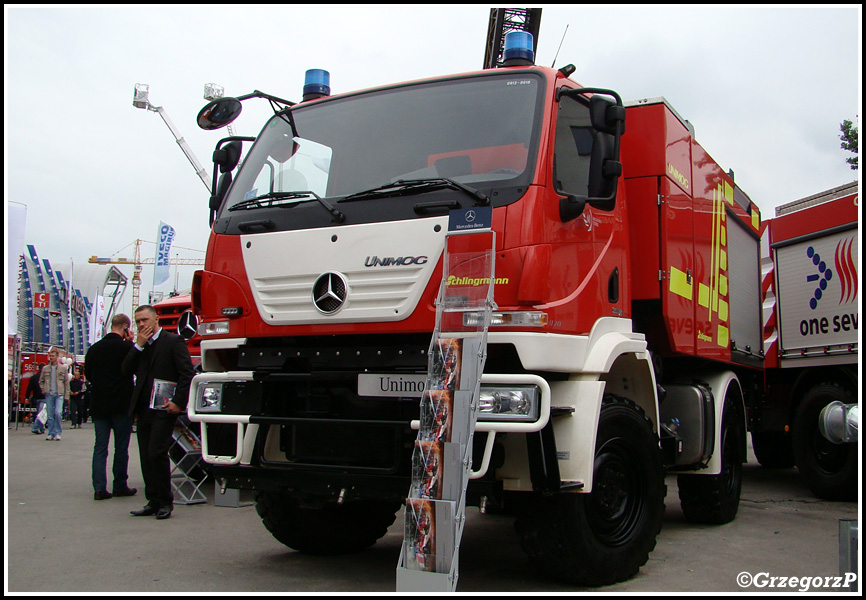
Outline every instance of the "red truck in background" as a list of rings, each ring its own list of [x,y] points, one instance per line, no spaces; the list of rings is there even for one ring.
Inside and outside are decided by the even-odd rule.
[[[858,184],[854,182],[778,207],[774,218],[762,225],[762,241],[766,391],[750,414],[754,453],[762,465],[770,467],[788,467],[796,465],[801,476],[816,496],[834,500],[856,500],[859,470],[857,444],[834,444],[819,433],[819,414],[831,401],[849,405],[858,402],[859,376],[859,285],[858,262],[859,251]]]
[[[30,384],[30,378],[37,374],[40,368],[49,362],[47,350],[44,352],[21,352],[20,365],[20,375],[18,393],[19,406],[25,410],[32,409],[36,409],[35,405],[31,406],[30,402],[26,397],[27,391]]]
[[[179,334],[187,340],[187,344],[194,367],[198,366],[201,360],[200,353],[201,338],[197,333],[197,320],[191,309],[191,297],[189,293],[170,297],[153,305],[162,327]]]

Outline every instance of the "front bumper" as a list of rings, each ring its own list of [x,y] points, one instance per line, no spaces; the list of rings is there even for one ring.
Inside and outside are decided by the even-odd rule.
[[[309,473],[347,473],[386,478],[406,476],[400,457],[401,449],[405,450],[407,434],[415,436],[420,424],[416,409],[421,402],[416,399],[398,399],[402,406],[385,418],[340,418],[335,415],[314,416],[284,413],[276,415],[273,402],[253,400],[247,404],[260,410],[243,414],[207,413],[197,411],[198,390],[202,385],[218,383],[255,386],[261,384],[252,371],[234,371],[219,373],[202,373],[193,379],[190,392],[189,413],[190,419],[201,423],[202,457],[210,465],[264,468],[275,472],[302,471]],[[539,389],[540,402],[537,418],[532,422],[478,421],[474,431],[486,434],[482,455],[470,477],[476,479],[483,477],[489,469],[496,433],[528,433],[541,431],[550,419],[551,393],[547,380],[535,375],[513,375],[491,374],[482,376],[481,383],[486,386],[532,385]],[[322,432],[320,446],[332,443],[335,447],[344,444],[344,436],[326,438],[326,430],[332,433],[365,430],[370,434],[354,448],[335,450],[324,460],[314,460],[293,451],[294,445],[315,443],[307,433],[302,441],[300,433],[305,430]],[[212,443],[215,426],[219,428],[221,439],[218,444]],[[392,445],[396,458],[392,460],[383,457]],[[298,375],[294,378],[302,385],[307,385],[308,376]],[[380,458],[364,459],[365,451]],[[326,453],[323,447],[315,453],[320,457]],[[236,400],[232,412],[239,412]],[[394,431],[394,438],[389,438],[389,431]],[[357,452],[353,458],[346,455]],[[412,440],[409,436],[409,453]]]

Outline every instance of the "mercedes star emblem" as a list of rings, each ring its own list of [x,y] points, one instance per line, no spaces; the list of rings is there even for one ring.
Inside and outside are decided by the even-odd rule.
[[[324,314],[332,314],[341,309],[346,299],[348,291],[348,286],[344,276],[335,272],[328,272],[320,276],[315,282],[313,286],[312,295],[313,302],[318,311]]]

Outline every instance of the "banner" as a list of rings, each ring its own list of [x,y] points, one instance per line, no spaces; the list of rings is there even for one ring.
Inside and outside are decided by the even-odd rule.
[[[169,278],[170,252],[171,244],[175,235],[175,230],[170,226],[161,221],[159,227],[154,269],[153,282],[153,287],[156,287],[166,282]]]
[[[89,338],[89,344],[92,345],[101,339],[104,333],[105,319],[105,300],[103,296],[97,295],[94,299],[90,317]]]
[[[17,307],[20,282],[20,264],[21,256],[25,250],[25,230],[27,207],[23,204],[6,200],[7,270],[7,307],[9,307],[7,318],[7,331],[10,335],[18,332],[18,310],[10,307]]]

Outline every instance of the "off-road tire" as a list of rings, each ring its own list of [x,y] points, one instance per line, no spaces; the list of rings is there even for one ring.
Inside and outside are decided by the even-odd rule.
[[[857,453],[858,447],[856,443],[834,444],[822,436],[819,430],[818,421],[820,413],[830,402],[839,401],[845,404],[855,403],[855,398],[851,392],[834,382],[825,382],[810,388],[806,393],[797,409],[794,421],[793,442],[795,462],[801,477],[815,496],[823,499],[840,501],[857,500],[858,457]]]
[[[373,545],[386,534],[388,527],[394,522],[401,503],[366,500],[353,501],[342,504],[331,504],[318,508],[301,507],[294,497],[277,492],[261,491],[256,494],[256,509],[264,525],[275,538],[285,545],[300,552],[317,555],[333,555],[359,552]]]
[[[693,523],[712,524],[723,524],[733,521],[738,511],[742,482],[742,454],[740,450],[744,442],[744,434],[741,419],[730,397],[726,396],[723,412],[720,449],[722,462],[721,472],[716,475],[678,475],[678,488],[681,507],[687,520]]]
[[[570,583],[588,586],[601,586],[623,581],[635,575],[654,549],[663,518],[665,493],[664,472],[658,438],[642,409],[628,399],[608,395],[604,400],[599,418],[592,493],[556,493],[547,497],[533,492],[519,507],[516,527],[522,548],[537,567],[549,577]]]

